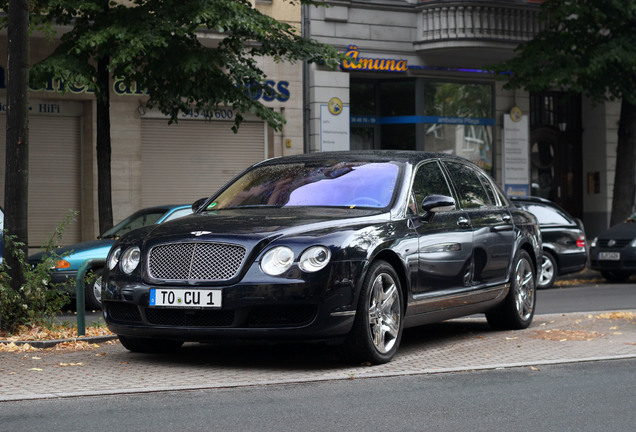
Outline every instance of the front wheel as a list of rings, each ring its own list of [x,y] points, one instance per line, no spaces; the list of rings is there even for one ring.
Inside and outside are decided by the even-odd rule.
[[[371,266],[362,286],[355,319],[352,330],[345,341],[344,350],[349,360],[356,362],[368,362],[372,364],[381,364],[389,362],[394,356],[399,346],[403,330],[403,295],[399,279],[393,267],[384,261],[376,261]]]
[[[183,345],[183,341],[171,340],[155,339],[134,337],[130,336],[118,335],[119,340],[124,347],[130,351],[142,353],[166,353],[176,351]]]
[[[521,249],[516,255],[513,265],[510,280],[510,290],[504,301],[492,311],[486,313],[486,317],[489,324],[494,327],[502,329],[523,329],[529,326],[533,318],[536,302],[535,269],[528,253]]]

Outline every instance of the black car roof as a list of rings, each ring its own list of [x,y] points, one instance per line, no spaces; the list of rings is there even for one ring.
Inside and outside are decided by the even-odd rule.
[[[439,158],[467,161],[467,160],[458,156],[439,153],[416,151],[394,150],[360,150],[358,151],[346,151],[324,152],[307,153],[273,158],[266,160],[256,165],[267,164],[272,164],[294,162],[309,162],[323,160],[354,161],[396,161],[414,164],[423,160]]]

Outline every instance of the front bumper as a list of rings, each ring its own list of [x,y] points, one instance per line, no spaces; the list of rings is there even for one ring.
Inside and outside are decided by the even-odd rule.
[[[201,286],[165,285],[159,286],[136,282],[107,281],[104,285],[102,296],[104,317],[109,329],[117,334],[130,336],[204,342],[221,339],[256,339],[327,340],[346,335],[350,332],[355,316],[359,287],[364,265],[347,262],[334,265],[329,272],[313,274],[296,274],[296,278],[261,278],[257,281],[247,277],[239,283],[231,286]],[[218,289],[222,294],[222,308],[153,307],[149,305],[150,290],[154,288],[197,288]]]
[[[609,248],[595,247],[590,249],[590,268],[599,271],[612,271],[636,273],[636,248],[628,247],[621,248]],[[620,255],[613,255],[618,253]]]
[[[59,270],[55,270],[50,273],[51,277],[51,284],[61,291],[65,292],[74,296],[76,292],[76,282],[77,270],[69,270],[63,271]]]

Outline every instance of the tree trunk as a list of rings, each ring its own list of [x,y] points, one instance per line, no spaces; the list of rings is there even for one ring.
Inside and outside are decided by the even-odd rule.
[[[96,149],[98,172],[98,200],[99,226],[100,234],[113,227],[111,184],[111,145],[109,104],[110,98],[110,73],[108,69],[110,59],[106,55],[98,61],[98,84],[99,90],[97,94],[97,111],[96,116],[97,138]]]
[[[28,92],[29,68],[29,0],[10,0],[8,10],[8,50],[6,144],[5,200],[4,204],[5,216],[5,229],[9,235],[15,236],[15,241],[24,244],[21,248],[24,256],[28,256],[28,107],[29,103]],[[3,254],[6,265],[11,268],[8,272],[11,278],[11,288],[17,291],[24,285],[25,277],[21,261],[10,251],[5,249]]]
[[[636,105],[629,102],[625,99],[622,100],[618,132],[618,142],[616,160],[616,166],[610,225],[613,226],[625,220],[634,210],[636,187]]]

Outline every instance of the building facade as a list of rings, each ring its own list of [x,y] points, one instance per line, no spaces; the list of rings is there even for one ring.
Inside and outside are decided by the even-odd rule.
[[[618,103],[595,106],[583,97],[571,97],[559,92],[532,93],[504,90],[503,84],[488,73],[488,66],[510,58],[516,46],[531,39],[541,28],[539,9],[541,1],[453,0],[329,0],[327,8],[304,7],[305,35],[334,46],[351,58],[334,71],[312,66],[306,71],[307,101],[306,151],[323,151],[333,149],[403,149],[452,153],[471,159],[490,172],[509,194],[534,194],[553,200],[584,221],[589,236],[607,228],[611,206],[617,137]]]
[[[269,79],[269,84],[282,94],[275,99],[258,93],[251,96],[283,115],[287,122],[281,131],[275,131],[260,119],[247,114],[236,135],[231,129],[236,114],[231,107],[222,107],[208,118],[194,111],[180,117],[178,123],[168,124],[168,119],[158,111],[147,109],[144,90],[127,86],[117,78],[112,79],[110,105],[111,123],[113,219],[116,223],[140,208],[154,205],[191,203],[204,196],[208,196],[249,165],[269,157],[303,152],[302,95],[302,64],[283,64],[267,58],[260,60],[260,66]],[[32,250],[40,247],[71,210],[79,210],[79,220],[65,229],[63,241],[67,244],[94,239],[98,234],[96,136],[96,103],[92,89],[83,87],[65,87],[52,80],[46,88],[30,89],[29,147],[29,246]],[[255,7],[281,21],[285,21],[300,29],[301,6],[282,2],[255,1]],[[0,129],[5,130],[7,72],[6,31],[0,37]],[[47,56],[54,48],[47,39],[34,34],[31,38],[31,59],[32,65]],[[0,202],[4,203],[5,133],[0,138]]]
[[[530,39],[542,28],[538,16],[540,1],[522,0],[326,0],[327,7],[302,6],[282,0],[253,0],[254,5],[263,12],[298,28],[304,35],[335,46],[349,57],[337,71],[314,65],[277,63],[272,59],[261,59],[261,66],[282,97],[266,101],[263,94],[251,95],[285,116],[286,124],[279,133],[257,118],[248,116],[236,135],[231,130],[235,113],[231,107],[223,107],[207,119],[195,112],[182,116],[177,124],[169,125],[166,116],[147,108],[143,89],[131,88],[113,78],[111,96],[112,194],[115,223],[141,207],[171,203],[188,203],[207,196],[251,163],[270,157],[304,152],[363,149],[398,149],[446,152],[469,158],[490,172],[510,194],[533,193],[553,200],[584,221],[589,237],[608,226],[614,177],[619,107],[616,102],[594,106],[584,97],[568,98],[560,92],[532,93],[507,90],[487,72],[487,66],[509,58],[518,44]],[[30,91],[29,247],[37,249],[71,210],[79,210],[79,221],[66,229],[63,241],[67,244],[92,239],[98,235],[95,97],[89,88],[62,88],[52,81],[47,87]],[[0,35],[0,126],[4,131],[6,104],[6,32]],[[54,49],[46,38],[34,34],[31,40],[32,64],[43,58]],[[0,134],[0,168],[5,166],[5,134]],[[0,175],[0,202],[4,202],[4,175]]]

